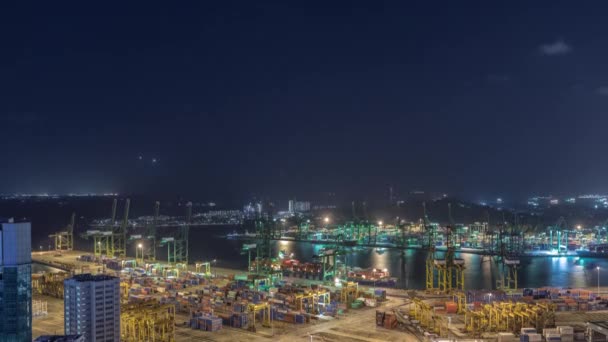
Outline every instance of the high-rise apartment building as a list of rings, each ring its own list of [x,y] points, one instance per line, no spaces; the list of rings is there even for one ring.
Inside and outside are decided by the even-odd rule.
[[[11,342],[32,341],[32,300],[31,277],[31,224],[27,222],[15,222],[11,220],[0,220],[0,337],[0,341]]]
[[[288,212],[292,214],[295,212],[294,203],[296,202],[293,200],[289,200],[288,203]]]
[[[82,334],[86,342],[107,342],[120,340],[120,278],[104,275],[80,274],[64,280],[64,325],[66,334]]]
[[[85,342],[84,336],[80,335],[45,335],[37,338],[32,342]]]

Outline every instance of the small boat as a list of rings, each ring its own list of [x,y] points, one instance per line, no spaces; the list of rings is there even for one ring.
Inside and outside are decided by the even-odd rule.
[[[385,250],[386,252],[386,248],[380,247],[381,248],[376,248],[375,250],[377,254],[381,255],[384,254]]]

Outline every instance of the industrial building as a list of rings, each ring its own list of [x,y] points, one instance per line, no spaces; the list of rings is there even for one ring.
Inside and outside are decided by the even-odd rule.
[[[87,342],[120,341],[120,278],[104,275],[79,274],[64,281],[64,296],[65,334],[82,334]]]
[[[32,298],[31,275],[31,224],[27,222],[16,223],[12,219],[1,222],[0,237],[0,303],[0,335],[2,341],[32,341]]]

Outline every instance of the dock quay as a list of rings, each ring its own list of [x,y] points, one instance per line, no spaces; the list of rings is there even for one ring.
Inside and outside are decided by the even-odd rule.
[[[222,341],[310,341],[311,335],[325,341],[429,341],[479,339],[503,341],[529,335],[534,339],[548,334],[551,342],[561,330],[560,341],[583,341],[589,333],[588,322],[608,321],[608,302],[602,301],[602,295],[608,294],[608,288],[589,288],[575,289],[551,288],[475,291],[454,291],[450,294],[416,289],[384,289],[361,286],[353,282],[329,283],[318,280],[284,277],[279,274],[264,277],[236,270],[218,268],[206,269],[191,265],[178,271],[168,266],[162,270],[151,268],[144,274],[133,272],[138,266],[115,269],[98,261],[80,257],[89,254],[81,251],[32,253],[33,261],[72,273],[105,273],[121,277],[121,293],[124,311],[131,315],[129,323],[139,314],[132,309],[140,307],[142,311],[171,307],[172,319],[163,329],[165,335],[154,336],[157,341],[189,341],[193,340]],[[34,286],[35,299],[49,302],[49,315],[34,318],[35,333],[60,333],[63,326],[62,300],[57,287],[63,278],[58,277],[52,292],[39,283]],[[131,261],[123,260],[128,266]]]

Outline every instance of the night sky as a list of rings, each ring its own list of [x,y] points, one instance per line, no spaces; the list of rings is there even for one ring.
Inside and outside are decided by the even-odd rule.
[[[0,170],[0,192],[129,192],[245,199],[252,195],[311,198],[328,191],[356,198],[382,197],[390,183],[401,192],[418,189],[455,193],[472,198],[498,196],[511,197],[551,193],[607,192],[606,130],[608,126],[608,5],[602,2],[546,1],[446,1],[442,2],[322,1],[239,1],[149,2],[73,2],[1,3],[0,8],[0,113],[2,166]]]

